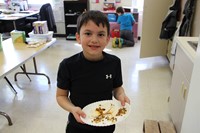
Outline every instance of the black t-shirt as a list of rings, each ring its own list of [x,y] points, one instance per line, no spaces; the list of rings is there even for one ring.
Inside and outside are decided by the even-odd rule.
[[[70,95],[69,97],[72,103],[76,106],[78,106],[82,108],[87,105],[94,102],[102,100],[108,100],[112,99],[112,93],[113,89],[114,89],[121,86],[122,85],[122,81],[121,62],[119,58],[113,55],[103,52],[103,54],[104,58],[102,60],[98,61],[90,61],[86,59],[85,58],[82,52],[68,58],[64,59],[60,64],[57,77],[57,87],[61,89],[69,90],[70,91]]]

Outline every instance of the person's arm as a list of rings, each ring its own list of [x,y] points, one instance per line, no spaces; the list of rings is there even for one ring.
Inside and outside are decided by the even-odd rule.
[[[57,87],[56,97],[57,103],[65,110],[72,113],[77,121],[77,122],[82,123],[84,123],[80,118],[81,115],[83,118],[86,116],[85,114],[81,109],[81,108],[74,105],[73,105],[68,97],[69,95],[69,91],[67,90],[62,89],[58,88]]]
[[[120,15],[118,13],[117,23],[120,24],[121,22]]]
[[[134,25],[136,21],[135,20],[133,15],[131,14],[132,25]]]
[[[121,86],[119,87],[115,89],[114,88],[113,94],[114,92],[114,97],[121,102],[122,106],[126,105],[125,104],[125,103],[129,103],[130,105],[130,100],[126,95],[123,87]]]

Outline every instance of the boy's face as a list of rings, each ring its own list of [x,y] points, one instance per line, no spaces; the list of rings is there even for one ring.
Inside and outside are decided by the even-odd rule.
[[[99,60],[103,58],[102,52],[104,48],[105,48],[108,43],[110,39],[110,36],[107,35],[110,33],[107,33],[107,28],[104,24],[104,28],[102,24],[101,23],[98,27],[93,21],[89,20],[88,23],[82,25],[81,29],[80,30],[80,34],[76,33],[76,39],[78,42],[78,43],[82,45],[83,51],[84,56],[89,60]]]

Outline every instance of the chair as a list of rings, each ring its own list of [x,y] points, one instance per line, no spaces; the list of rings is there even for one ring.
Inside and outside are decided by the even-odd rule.
[[[24,26],[24,27],[19,30],[21,30],[25,31],[27,37],[28,37],[28,33],[32,31],[33,30],[33,26],[32,24],[33,22],[38,20],[41,21],[47,21],[47,24],[49,31],[53,31],[55,34],[57,31],[57,29],[54,17],[52,8],[50,4],[49,3],[42,5],[42,7],[40,9],[39,16],[35,18],[37,19],[27,19],[31,22],[25,25],[27,26]]]
[[[49,31],[54,31],[55,34],[57,31],[56,25],[54,17],[52,8],[50,4],[48,3],[46,4],[45,4],[40,8],[39,19],[39,20],[43,21],[47,21],[47,23]]]
[[[34,22],[39,20],[39,15],[38,14],[30,17],[27,17],[23,20],[25,24],[23,24],[25,25],[19,28],[17,28],[17,30],[24,31],[25,31],[26,38],[27,36],[28,38],[28,33],[30,33],[33,29],[33,22]]]

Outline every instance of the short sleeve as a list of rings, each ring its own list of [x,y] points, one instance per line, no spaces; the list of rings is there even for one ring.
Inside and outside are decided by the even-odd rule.
[[[57,76],[57,86],[58,88],[66,90],[66,89],[70,88],[70,82],[69,78],[70,80],[69,75],[69,70],[67,66],[66,60],[63,60],[59,65]]]
[[[121,65],[121,61],[119,58],[116,66],[116,75],[114,81],[113,88],[116,88],[122,86],[123,82],[122,77]]]

